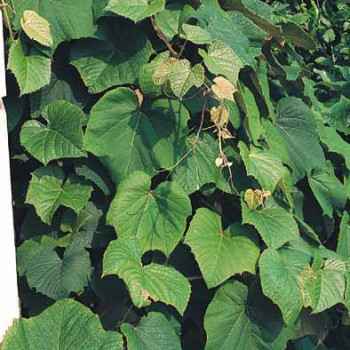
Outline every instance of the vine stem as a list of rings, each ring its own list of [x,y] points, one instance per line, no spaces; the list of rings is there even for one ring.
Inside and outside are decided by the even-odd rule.
[[[7,12],[7,8],[8,4],[6,4],[4,0],[1,0],[1,2],[0,6],[2,9],[4,14],[4,18],[10,34],[11,39],[14,40],[14,34],[12,30],[10,20]]]
[[[164,42],[172,56],[177,56],[177,54],[176,52],[169,41],[166,37],[165,35],[156,24],[154,16],[152,16],[150,17],[152,25],[154,29],[157,33],[161,40]]]

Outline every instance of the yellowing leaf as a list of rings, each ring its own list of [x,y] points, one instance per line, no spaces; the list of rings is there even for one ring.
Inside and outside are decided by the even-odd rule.
[[[228,80],[222,76],[218,76],[213,80],[215,84],[213,84],[212,89],[212,90],[215,94],[215,95],[221,99],[226,99],[232,101],[234,101],[234,97],[233,95],[237,90],[233,84]]]
[[[49,22],[34,11],[30,10],[26,10],[23,14],[21,21],[21,25],[23,29],[29,38],[32,39],[45,46],[53,46],[53,40],[51,34],[51,30]]]

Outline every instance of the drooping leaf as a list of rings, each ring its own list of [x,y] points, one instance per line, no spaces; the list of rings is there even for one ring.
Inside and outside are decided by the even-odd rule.
[[[235,274],[241,274],[244,272],[249,272],[255,275],[255,266],[260,253],[255,234],[254,236],[246,227],[247,233],[243,234],[245,227],[241,229],[235,225],[231,225],[224,231],[222,227],[220,216],[208,209],[200,208],[192,220],[191,225],[185,239],[185,244],[189,245],[198,263],[208,288],[211,288],[219,285],[231,276]]]
[[[130,19],[136,22],[140,21],[145,18],[149,17],[163,10],[165,5],[165,0],[131,0],[127,2],[120,0],[110,0],[106,8],[105,7],[105,12],[112,12],[119,15]]]
[[[278,250],[268,249],[264,251],[259,261],[260,272],[262,288],[265,295],[271,299],[274,303],[278,305],[281,310],[284,319],[287,324],[293,324],[298,318],[301,310],[304,303],[303,296],[305,292],[303,290],[306,277],[302,274],[307,274],[310,266],[312,256],[310,251],[304,247],[304,245],[292,244]]]
[[[350,169],[350,145],[340,136],[336,130],[331,127],[329,127],[322,125],[318,125],[318,131],[320,135],[321,142],[326,145],[329,152],[340,154],[344,158],[345,162],[347,168]]]
[[[113,180],[118,182],[137,169],[152,175],[160,167],[170,167],[181,157],[185,144],[185,137],[187,133],[187,126],[188,112],[180,102],[164,99],[158,100],[150,104],[146,104],[144,109],[139,109],[139,102],[135,92],[127,88],[119,88],[106,93],[94,106],[91,111],[84,142],[84,148],[98,157],[108,169]],[[111,153],[113,149],[117,150]]]
[[[285,170],[279,158],[270,151],[265,149],[260,149],[251,145],[249,150],[247,146],[240,140],[238,147],[240,148],[241,156],[243,160],[247,170],[247,174],[255,177],[263,189],[269,190],[273,192],[276,186],[281,179],[285,175]]]
[[[82,150],[83,142],[83,134],[81,122],[84,117],[84,113],[77,107],[65,101],[57,101],[47,106],[42,114],[48,124],[46,125],[36,120],[29,120],[23,126],[21,130],[20,139],[22,146],[25,147],[30,154],[41,162],[46,165],[52,160],[63,158],[72,158],[85,157],[87,153]]]
[[[88,283],[88,277],[91,266],[88,252],[78,244],[74,243],[67,247],[62,258],[62,260],[53,249],[44,248],[40,248],[35,255],[27,264],[26,276],[28,281],[29,286],[36,289],[36,291],[56,300],[69,297],[71,292],[81,292]]]
[[[190,194],[200,189],[204,185],[208,183],[220,184],[222,177],[221,169],[215,166],[215,161],[219,155],[219,148],[213,137],[208,134],[209,133],[201,133],[196,143],[196,135],[187,138],[187,155],[179,165],[173,170],[173,180],[181,185],[186,192]]]
[[[51,46],[53,43],[50,27],[50,23],[45,19],[39,15],[35,11],[29,10],[25,10],[21,19],[21,24],[22,28],[25,32],[29,38],[34,40],[45,46]]]
[[[218,75],[223,75],[227,78],[234,84],[236,84],[238,79],[238,74],[241,68],[243,68],[243,63],[232,49],[226,44],[220,41],[215,41],[209,45],[208,53],[201,49],[198,51],[203,58],[205,64],[211,73]]]
[[[93,20],[93,0],[77,0],[73,1],[69,0],[52,1],[32,0],[12,0],[12,3],[15,8],[16,12],[15,16],[13,20],[13,25],[16,30],[20,30],[21,18],[26,10],[30,10],[34,11],[40,16],[50,23],[51,29],[51,33],[53,41],[53,46],[54,50],[61,42],[92,36],[96,29]],[[77,13],[81,14],[78,17]]]
[[[51,71],[51,59],[41,54],[40,52],[33,48],[29,52],[23,43],[18,39],[12,43],[9,53],[8,66],[15,76],[20,90],[20,94],[22,95],[34,92],[47,85],[50,83]]]
[[[129,23],[121,22],[112,23],[106,22],[107,34],[101,35],[101,39],[86,39],[78,41],[73,47],[70,54],[71,64],[77,69],[90,93],[98,93],[117,85],[132,84],[136,82],[139,76],[139,71],[142,65],[148,62],[150,56],[153,52],[152,46],[146,36],[135,26]]]
[[[180,340],[171,324],[163,314],[156,312],[150,312],[147,316],[142,318],[139,324],[135,327],[130,324],[125,323],[121,325],[121,330],[126,337],[128,349],[133,350],[138,350],[142,349],[147,350],[152,350],[156,348],[174,350],[181,350],[181,345]]]
[[[207,339],[206,350],[245,350],[243,349],[258,350],[264,349],[279,350],[284,349],[289,338],[292,337],[293,331],[284,327],[283,321],[280,313],[276,306],[271,303],[256,287],[249,290],[245,285],[237,281],[231,281],[222,286],[216,293],[206,312],[204,320],[204,325],[207,335]]]
[[[293,170],[293,182],[295,182],[303,177],[307,173],[316,168],[325,169],[325,158],[321,147],[319,144],[319,138],[316,127],[316,123],[312,111],[299,99],[292,97],[288,97],[279,101],[276,108],[276,119],[275,124],[283,140],[285,141]]]
[[[190,295],[190,284],[184,276],[172,267],[153,263],[148,265],[142,266],[141,261],[142,252],[139,240],[134,238],[126,239],[120,238],[111,242],[105,253],[103,263],[103,274],[108,275],[115,274],[124,280],[127,286],[132,300],[136,307],[142,307],[150,304],[151,300],[158,301],[174,306],[182,315],[185,311]]]
[[[58,348],[68,350],[78,350],[83,345],[85,350],[108,350],[112,348],[118,350],[123,348],[123,342],[120,333],[110,331],[108,332],[104,331],[97,315],[93,314],[90,310],[78,302],[72,299],[65,299],[57,302],[38,316],[28,319],[17,319],[4,338],[2,350],[26,350],[53,349]]]
[[[326,119],[331,126],[344,133],[349,136],[350,132],[350,99],[343,96],[341,96],[340,100],[329,109],[324,115]]]
[[[254,226],[262,237],[267,246],[271,248],[277,248],[290,241],[297,239],[299,235],[298,227],[292,215],[281,207],[270,197],[266,199],[266,200],[261,210],[250,210],[243,199],[241,202],[242,208],[242,223]]]
[[[77,212],[81,210],[89,200],[92,189],[93,188],[72,175],[64,182],[64,174],[62,169],[54,166],[51,166],[43,168],[39,168],[32,173],[32,178],[30,182],[25,202],[34,206],[37,213],[43,222],[50,224],[53,216],[57,209],[62,205],[70,208]]]
[[[168,256],[173,250],[181,238],[185,231],[187,218],[191,213],[191,205],[188,197],[178,184],[171,182],[166,182],[161,184],[155,189],[151,191],[151,179],[149,175],[141,172],[135,172],[118,185],[117,194],[110,207],[107,218],[108,223],[114,226],[119,236],[124,238],[135,237],[139,239],[143,251],[152,250],[159,250]]]
[[[341,221],[340,225],[338,241],[337,248],[337,253],[342,256],[346,257],[350,257],[350,218],[348,213],[344,211]]]
[[[330,172],[333,170],[325,171],[315,169],[308,177],[309,184],[325,215],[332,218],[334,209],[343,209],[347,201],[347,196],[343,184],[339,181],[335,175]]]

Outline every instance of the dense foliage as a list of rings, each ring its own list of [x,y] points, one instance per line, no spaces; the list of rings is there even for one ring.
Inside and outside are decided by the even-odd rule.
[[[2,350],[91,349],[169,350],[186,349],[228,350],[345,349],[350,347],[350,221],[349,210],[350,184],[350,61],[349,50],[350,9],[348,0],[327,1],[193,0],[9,0],[2,4],[7,32],[8,96],[5,100],[9,122],[19,284],[23,318],[15,322],[5,337]]]

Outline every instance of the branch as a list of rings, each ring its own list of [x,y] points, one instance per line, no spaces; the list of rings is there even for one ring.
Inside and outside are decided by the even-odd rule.
[[[0,6],[2,9],[4,14],[4,18],[10,34],[11,39],[14,40],[14,36],[11,25],[9,17],[7,12],[7,8],[8,4],[5,3],[4,0],[1,0],[1,2]]]
[[[154,29],[157,33],[161,40],[164,42],[172,56],[177,56],[177,54],[168,40],[165,35],[156,24],[154,17],[155,16],[152,16],[150,17],[152,25]]]

